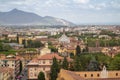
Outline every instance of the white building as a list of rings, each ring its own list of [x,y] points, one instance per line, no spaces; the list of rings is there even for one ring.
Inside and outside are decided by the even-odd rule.
[[[70,39],[64,34],[59,38],[59,42],[62,43],[70,43]]]

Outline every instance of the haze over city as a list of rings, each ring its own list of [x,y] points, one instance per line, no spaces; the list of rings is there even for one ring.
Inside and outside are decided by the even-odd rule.
[[[6,12],[11,10],[15,8],[16,8],[23,11],[35,13],[41,16],[51,16],[64,19],[72,22],[76,24],[120,24],[120,0],[0,0],[0,12]]]

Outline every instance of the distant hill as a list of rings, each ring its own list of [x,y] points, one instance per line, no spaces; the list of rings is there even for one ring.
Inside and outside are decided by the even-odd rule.
[[[42,17],[36,14],[28,12],[23,11],[16,9],[14,9],[8,12],[0,12],[0,24],[11,25],[27,25],[25,24],[31,25],[35,25],[33,24],[38,25],[57,25],[72,26],[76,24],[73,24],[73,23],[63,19],[53,17],[49,16]]]

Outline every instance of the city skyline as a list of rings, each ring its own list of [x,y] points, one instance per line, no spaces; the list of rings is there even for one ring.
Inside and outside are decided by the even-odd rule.
[[[12,10],[12,9],[17,8],[17,9],[30,12],[35,13],[41,16],[51,16],[60,18],[65,19],[74,23],[79,24],[119,24],[120,22],[120,1],[118,0],[68,0],[70,1],[66,0],[0,0],[0,8],[1,6],[0,12],[6,12]]]

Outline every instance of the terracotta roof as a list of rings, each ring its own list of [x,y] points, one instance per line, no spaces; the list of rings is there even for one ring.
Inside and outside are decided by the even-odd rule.
[[[60,56],[56,53],[49,53],[42,56],[40,56],[39,55],[38,60],[52,60],[54,57],[58,60],[63,60],[65,58]],[[70,62],[74,60],[72,59],[68,57],[67,56],[67,60]]]
[[[39,56],[38,59],[40,60],[49,59],[49,60],[54,58],[54,57],[59,60],[64,59],[56,53],[48,53],[50,54],[46,54],[42,56]]]
[[[39,58],[35,58],[28,63],[27,65],[39,65],[39,60],[52,60],[54,57],[58,60],[63,60],[64,58],[60,56],[56,53],[50,53],[40,56],[37,57]],[[70,62],[74,60],[68,57],[67,58],[68,62]]]
[[[36,59],[34,59],[30,61],[27,65],[38,65],[39,63],[37,62],[40,62]]]
[[[120,78],[102,78],[100,79],[86,79],[89,80],[120,80]]]
[[[73,78],[75,80],[86,80],[84,78],[71,71],[60,69],[63,71],[65,71],[63,72],[71,76],[71,78]]]
[[[102,48],[103,47],[88,47],[90,53],[91,52],[101,52]]]

